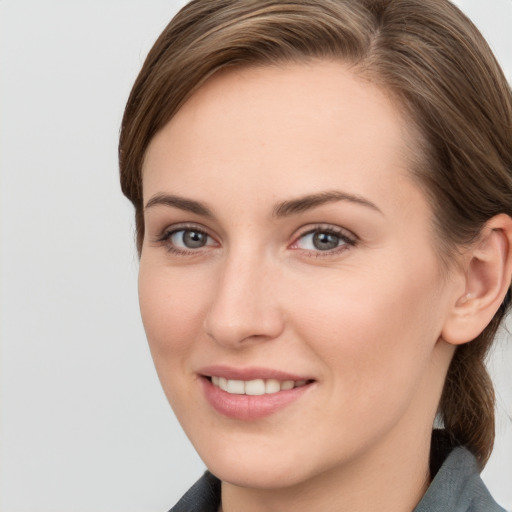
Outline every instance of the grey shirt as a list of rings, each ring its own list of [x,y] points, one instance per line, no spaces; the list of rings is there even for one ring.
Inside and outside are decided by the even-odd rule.
[[[413,512],[506,512],[493,499],[481,479],[476,459],[466,448],[458,447],[452,450],[441,465],[426,493]],[[217,512],[221,498],[221,486],[219,480],[207,471],[169,512]]]
[[[481,479],[476,459],[466,448],[458,447],[452,450],[437,473],[424,496],[413,512],[506,512],[493,499]]]

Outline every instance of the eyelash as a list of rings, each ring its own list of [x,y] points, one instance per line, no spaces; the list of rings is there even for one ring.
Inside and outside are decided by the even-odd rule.
[[[180,232],[192,232],[201,234],[213,240],[206,230],[196,225],[182,225],[178,226],[175,226],[171,229],[165,229],[161,235],[155,240],[155,244],[164,245],[166,250],[170,253],[181,256],[194,255],[198,254],[203,247],[196,249],[188,249],[188,250],[177,247],[171,243],[172,236]]]
[[[292,249],[302,239],[308,235],[321,234],[325,234],[335,236],[339,241],[339,245],[335,248],[323,251],[321,250],[312,250],[296,248],[296,250],[301,250],[307,257],[319,258],[333,256],[337,255],[347,250],[352,247],[356,246],[359,240],[354,234],[347,232],[347,230],[332,226],[324,226],[320,225],[299,234],[291,245]]]
[[[355,235],[346,233],[348,231],[332,226],[322,226],[320,225],[301,233],[296,237],[289,247],[295,250],[299,250],[307,256],[316,258],[334,256],[352,247],[356,246],[359,240]],[[183,232],[191,232],[198,233],[205,236],[211,240],[215,239],[210,236],[206,230],[196,225],[181,225],[163,231],[161,235],[155,240],[156,244],[163,245],[169,253],[181,256],[196,255],[204,248],[209,246],[207,244],[196,249],[185,249],[179,248],[171,243],[171,239],[176,233]],[[315,233],[335,236],[339,241],[339,245],[335,248],[323,251],[319,250],[302,249],[296,246],[300,240],[307,236]]]

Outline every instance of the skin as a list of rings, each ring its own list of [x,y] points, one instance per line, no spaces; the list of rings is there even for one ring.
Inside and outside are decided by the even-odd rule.
[[[140,263],[139,289],[141,312],[155,366],[168,399],[184,429],[208,468],[222,480],[223,511],[312,510],[337,511],[411,511],[421,498],[429,482],[428,461],[431,430],[445,375],[455,347],[441,338],[455,303],[466,291],[463,270],[443,271],[436,250],[431,207],[409,173],[410,130],[387,95],[338,62],[318,61],[314,63],[244,69],[219,73],[201,87],[152,141],[146,155],[143,172],[144,202],[166,193],[201,203],[211,215],[155,201],[145,211],[145,236]],[[262,367],[306,375],[315,381],[298,400],[266,418],[250,421],[234,420],[216,412],[205,399],[198,371],[213,363],[239,368]],[[333,200],[282,216],[274,215],[278,203],[333,190],[367,201]],[[305,232],[335,229],[356,243],[341,242],[334,250],[319,251]],[[183,232],[163,240],[165,234],[184,226],[208,233],[206,246],[179,252]]]

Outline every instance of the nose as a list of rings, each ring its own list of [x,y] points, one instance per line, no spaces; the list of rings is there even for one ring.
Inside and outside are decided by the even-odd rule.
[[[228,257],[224,263],[217,279],[210,307],[205,317],[204,330],[216,343],[230,349],[236,349],[246,345],[251,342],[271,340],[277,338],[284,329],[284,319],[281,310],[276,301],[276,290],[275,286],[278,269],[264,263],[263,258],[241,255],[237,257]]]

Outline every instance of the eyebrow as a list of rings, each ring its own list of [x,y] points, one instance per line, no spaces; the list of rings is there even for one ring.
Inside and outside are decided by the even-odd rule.
[[[145,210],[160,205],[172,207],[176,208],[209,218],[214,218],[213,214],[210,209],[200,202],[178,196],[165,194],[156,194],[146,203]]]
[[[375,210],[383,215],[382,211],[372,202],[360,196],[339,191],[328,191],[319,193],[312,194],[281,202],[274,206],[272,216],[279,218],[291,216],[320,206],[327,203],[342,201],[346,201],[364,206]],[[214,218],[213,214],[207,206],[200,202],[174,195],[164,194],[156,194],[145,204],[145,210],[159,205],[177,208],[186,211],[202,216],[210,218]]]
[[[282,202],[276,205],[273,210],[273,217],[285,217],[300,213],[320,206],[327,203],[342,201],[346,201],[368,207],[378,212],[383,215],[383,212],[372,202],[360,196],[338,191],[328,191],[314,194],[313,194]]]

